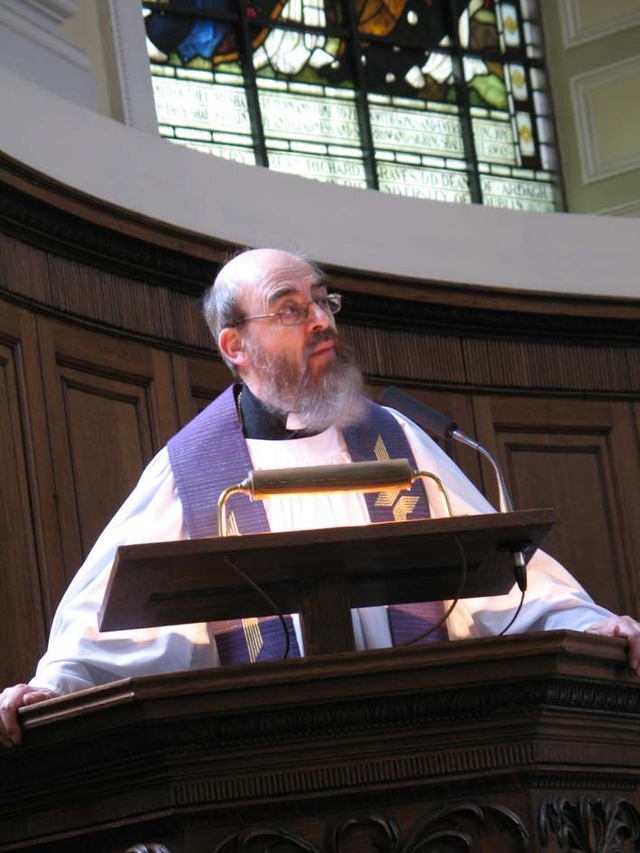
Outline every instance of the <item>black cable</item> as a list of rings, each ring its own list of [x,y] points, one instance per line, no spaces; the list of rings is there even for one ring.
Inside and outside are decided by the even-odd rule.
[[[506,626],[497,636],[504,636],[511,627],[517,618],[522,608],[524,601],[526,590],[522,590],[520,602],[517,608],[515,613],[509,622]]]
[[[427,630],[400,645],[406,646],[414,644],[418,642],[436,631],[449,617],[458,603],[466,581],[467,569],[467,562],[465,553],[458,536],[454,534],[453,537],[461,553],[462,571],[460,584],[455,598],[447,610],[439,620]],[[526,590],[522,590],[520,601],[514,615],[508,623],[496,636],[504,636],[513,625],[521,611],[523,606]]]
[[[289,633],[284,616],[276,604],[264,590],[257,584],[239,567],[232,562],[229,558],[225,556],[224,561],[265,600],[274,611],[273,615],[277,616],[280,621],[283,631],[285,639],[285,650],[281,660],[287,659],[290,649],[290,638]]]
[[[436,631],[449,617],[458,603],[463,591],[467,576],[467,558],[458,536],[453,533],[453,537],[460,551],[462,568],[460,581],[456,596],[449,607],[442,616],[435,624],[425,631],[401,644],[401,646],[406,646],[411,645],[427,637]]]

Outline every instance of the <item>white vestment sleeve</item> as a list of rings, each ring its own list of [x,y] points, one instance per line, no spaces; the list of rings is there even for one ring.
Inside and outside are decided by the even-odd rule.
[[[177,498],[167,452],[165,447],[145,469],[137,486],[104,530],[69,586],[58,607],[51,629],[48,650],[40,662],[31,683],[64,694],[127,677],[215,665],[215,644],[210,642],[207,626],[200,624],[99,633],[97,619],[117,547],[126,544],[165,541],[188,538],[183,527],[181,503]]]
[[[539,548],[527,566],[527,589],[523,607],[509,633],[540,630],[563,629],[581,630],[611,615],[610,611],[596,604],[573,576],[554,559]],[[419,468],[436,474],[442,481],[451,501],[454,515],[467,515],[496,511],[439,446],[411,422],[406,420],[394,410],[390,410],[403,427]],[[521,593],[515,585],[508,595],[461,600],[448,620],[448,629],[451,639],[496,635],[508,624],[520,601]],[[446,516],[446,506],[435,484],[426,481],[432,516]]]

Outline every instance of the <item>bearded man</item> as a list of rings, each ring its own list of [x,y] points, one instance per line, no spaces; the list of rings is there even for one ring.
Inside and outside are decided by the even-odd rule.
[[[392,450],[390,457],[407,456],[417,469],[433,472],[443,482],[455,514],[491,512],[492,508],[449,457],[417,427],[392,410],[375,405],[362,396],[362,377],[351,352],[339,340],[333,316],[340,310],[340,297],[330,292],[323,272],[303,258],[280,250],[264,249],[242,252],[223,268],[205,298],[205,315],[221,355],[240,382],[228,389],[169,442],[147,467],[135,489],[98,540],[61,601],[53,624],[48,648],[31,683],[6,688],[0,696],[0,743],[9,747],[22,741],[16,713],[19,706],[127,677],[214,666],[226,663],[281,657],[280,629],[260,619],[260,651],[251,653],[237,623],[196,624],[100,634],[97,616],[118,545],[216,535],[216,504],[221,490],[245,478],[248,470],[336,464],[375,458],[374,445],[380,440]],[[528,565],[528,593],[513,630],[575,629],[628,638],[630,669],[640,676],[640,625],[629,617],[617,617],[596,604],[563,567],[539,550]],[[241,533],[263,530],[282,531],[369,524],[379,510],[361,494],[348,492],[272,498],[255,504],[241,494],[232,511],[234,527]],[[520,600],[517,588],[507,596],[461,600],[446,622],[449,639],[496,635],[507,625]],[[352,611],[357,648],[391,647],[401,631],[400,617],[408,617],[410,631],[420,624],[411,608],[372,607]],[[439,492],[418,482],[409,514],[412,518],[447,514]],[[296,618],[288,617],[294,655],[303,652],[303,640]]]

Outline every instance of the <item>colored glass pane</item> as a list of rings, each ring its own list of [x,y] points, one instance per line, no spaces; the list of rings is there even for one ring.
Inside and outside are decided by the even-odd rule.
[[[488,49],[495,49],[499,47],[499,36],[496,13],[493,2],[471,2],[461,10],[458,21],[459,44],[462,48],[477,51]]]
[[[167,140],[214,154],[320,180],[420,197],[537,210],[556,209],[558,201],[553,125],[541,50],[536,0],[245,0],[169,0],[142,3],[160,134]]]
[[[513,64],[508,67],[508,81],[514,98],[518,101],[526,101],[529,96],[529,92],[527,84],[526,72],[524,66]]]
[[[520,161],[517,154],[516,144],[514,137],[512,124],[508,119],[474,118],[472,122],[476,153],[480,163],[500,163],[517,165]]]
[[[415,98],[421,101],[449,101],[455,99],[454,84],[451,56],[447,53],[433,51],[427,52],[404,48],[391,48],[385,45],[374,45],[368,50],[363,65],[366,88],[369,93],[381,94],[390,97]]]
[[[448,17],[442,3],[434,3],[429,0],[353,0],[357,18],[357,29],[362,38],[362,44],[385,42],[417,46],[423,49],[437,47],[443,39],[449,36]],[[367,36],[373,37],[369,43]]]

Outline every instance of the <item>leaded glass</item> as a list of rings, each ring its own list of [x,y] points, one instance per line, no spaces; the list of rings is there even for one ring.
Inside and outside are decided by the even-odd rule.
[[[537,210],[556,210],[560,205],[551,109],[543,63],[536,0],[167,0],[142,3],[160,134],[167,140],[221,156],[319,180],[417,197]]]

